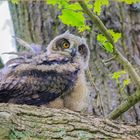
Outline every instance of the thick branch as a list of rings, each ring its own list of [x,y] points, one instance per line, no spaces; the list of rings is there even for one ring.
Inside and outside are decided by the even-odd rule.
[[[1,104],[0,105],[0,139],[9,139],[7,138],[14,139],[33,139],[31,138],[40,139],[70,139],[74,140],[81,139],[102,139],[100,138],[107,139],[139,139],[140,137],[140,126],[128,126],[107,120],[108,119],[95,118],[92,116],[83,116],[78,113],[70,111],[70,110],[51,109],[43,107],[39,108],[31,106],[23,105]]]
[[[118,118],[121,114],[125,112],[133,106],[135,105],[135,103],[139,101],[140,97],[140,90],[137,90],[134,94],[128,97],[125,102],[124,102],[120,105],[116,108],[118,109],[115,109],[115,110],[110,113],[112,114],[109,114],[108,118],[110,119],[114,119]]]
[[[115,57],[117,61],[119,61],[124,67],[128,72],[131,78],[134,82],[136,85],[138,90],[140,87],[140,78],[138,74],[135,70],[131,64],[120,52],[116,47],[113,39],[110,34],[107,30],[107,29],[99,18],[99,17],[94,14],[87,6],[84,1],[79,1],[79,5],[80,4],[84,11],[96,25],[99,29],[101,31],[114,47],[114,49],[113,54],[117,57]],[[140,101],[140,92],[136,92],[132,97],[135,97],[131,99],[131,103],[130,100],[130,98],[131,96],[126,99],[127,101],[128,102],[123,103],[110,115],[110,118],[114,119],[118,117],[123,113],[129,109],[139,101]],[[111,116],[113,114],[112,118]]]

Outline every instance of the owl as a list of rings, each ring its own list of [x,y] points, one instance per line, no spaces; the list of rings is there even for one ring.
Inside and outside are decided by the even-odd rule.
[[[70,32],[66,32],[54,38],[46,48],[47,49],[43,50],[36,45],[30,45],[30,52],[24,52],[18,53],[16,58],[10,60],[6,63],[4,68],[1,70],[0,77],[0,102],[8,103],[21,104],[40,106],[44,105],[48,107],[59,108],[66,108],[70,109],[74,111],[78,111],[87,110],[90,100],[90,95],[87,84],[85,76],[85,70],[87,69],[89,61],[90,53],[88,46],[84,38],[79,37],[69,33]]]

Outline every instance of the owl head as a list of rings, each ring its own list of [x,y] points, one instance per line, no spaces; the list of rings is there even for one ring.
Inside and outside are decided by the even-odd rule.
[[[54,38],[50,43],[47,48],[47,53],[48,55],[52,54],[56,54],[63,55],[67,57],[71,57],[75,63],[76,60],[77,61],[78,61],[83,69],[86,69],[88,66],[89,61],[90,53],[88,46],[85,39],[74,35],[69,33],[68,31]]]

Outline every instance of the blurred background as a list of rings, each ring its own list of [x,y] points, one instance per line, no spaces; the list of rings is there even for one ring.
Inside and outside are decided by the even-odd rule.
[[[10,13],[8,2],[9,1],[4,0],[0,2],[0,55],[2,59],[2,62],[5,63],[13,56],[9,55],[3,55],[1,54],[5,52],[16,51],[16,46],[14,38],[11,37],[14,36],[14,32],[12,19]]]

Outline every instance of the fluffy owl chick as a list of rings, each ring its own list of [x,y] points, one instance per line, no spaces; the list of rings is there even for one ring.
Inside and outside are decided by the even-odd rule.
[[[65,107],[72,110],[77,111],[87,110],[89,103],[90,96],[88,90],[85,77],[85,70],[88,66],[88,64],[90,53],[87,45],[84,39],[66,32],[63,34],[58,36],[52,40],[45,51],[38,52],[34,51],[26,56],[25,52],[18,55],[18,57],[9,61],[1,72],[0,91],[0,102],[7,102],[19,104],[38,105],[36,106],[45,105],[49,107],[61,108]],[[36,47],[32,47],[32,51],[33,49]]]
[[[90,109],[88,109],[91,104],[90,99],[90,93],[88,90],[88,88],[85,76],[85,71],[88,67],[90,52],[87,44],[85,39],[71,34],[67,32],[55,38],[55,39],[51,41],[47,49],[48,50],[48,54],[56,54],[56,52],[62,55],[71,56],[72,54],[72,61],[79,65],[79,71],[77,75],[77,79],[75,82],[73,90],[67,94],[65,94],[55,101],[50,103],[50,107],[56,107],[62,105],[67,108],[76,111],[82,111],[86,112]],[[61,43],[64,43],[66,49],[59,47]],[[63,42],[67,42],[66,44]],[[69,67],[68,68],[69,70]]]

